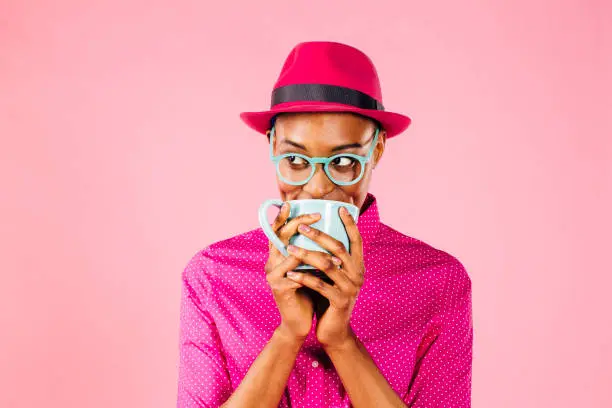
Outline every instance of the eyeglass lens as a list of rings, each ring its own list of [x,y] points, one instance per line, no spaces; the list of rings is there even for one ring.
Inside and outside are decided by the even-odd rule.
[[[311,163],[302,157],[298,156],[287,156],[280,160],[278,165],[279,171],[283,178],[295,183],[303,182],[308,178],[313,170]],[[328,168],[332,181],[346,182],[350,182],[358,178],[361,173],[361,162],[349,156],[338,156],[331,161]]]

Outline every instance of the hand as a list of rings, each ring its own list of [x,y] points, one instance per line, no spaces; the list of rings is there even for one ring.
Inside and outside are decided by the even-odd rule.
[[[304,286],[285,277],[287,272],[292,270],[301,264],[300,259],[292,255],[285,257],[270,240],[269,245],[269,256],[265,266],[266,277],[268,284],[271,288],[275,301],[281,316],[281,323],[278,329],[284,335],[292,340],[303,341],[310,331],[314,312],[312,300],[304,293],[296,290]],[[291,237],[296,234],[298,224],[312,224],[320,219],[320,213],[300,215],[285,223],[290,213],[290,204],[286,202],[271,226],[282,242],[287,245]]]
[[[360,290],[363,284],[365,267],[364,268],[362,238],[355,222],[351,215],[341,207],[340,217],[343,222],[349,237],[351,253],[349,254],[343,244],[320,230],[310,227],[310,231],[298,231],[332,253],[332,255],[319,251],[310,251],[296,246],[290,253],[299,259],[302,263],[306,263],[324,272],[334,282],[333,286],[314,276],[306,273],[288,274],[289,278],[306,286],[316,291],[328,299],[330,303],[329,307],[318,321],[316,332],[317,338],[324,348],[330,348],[339,347],[354,339],[355,335],[350,326],[350,317]]]

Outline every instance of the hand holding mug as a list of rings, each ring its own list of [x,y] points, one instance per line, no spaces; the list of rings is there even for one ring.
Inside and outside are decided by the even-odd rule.
[[[286,277],[287,272],[294,270],[300,265],[300,259],[290,254],[284,256],[274,244],[270,241],[269,256],[265,266],[266,278],[273,295],[281,316],[281,323],[278,329],[287,337],[293,340],[303,341],[310,331],[314,312],[312,301],[306,294],[296,291],[303,285]],[[291,237],[295,235],[299,224],[309,225],[316,222],[320,219],[320,214],[303,214],[286,222],[290,212],[290,204],[286,202],[270,227],[283,245],[287,245]]]
[[[305,228],[301,224],[298,231],[328,250],[329,254],[293,246],[289,248],[289,252],[303,262],[314,266],[325,273],[335,283],[331,285],[311,274],[296,272],[287,274],[289,278],[306,286],[316,291],[329,300],[330,304],[328,308],[317,323],[316,334],[320,343],[327,349],[343,346],[353,339],[355,335],[350,326],[350,318],[358,295],[364,281],[365,265],[364,267],[362,237],[353,218],[344,208],[340,208],[339,214],[346,228],[350,242],[351,254],[340,241],[321,231],[314,228]]]
[[[291,200],[286,203],[287,208],[282,208],[272,227],[267,223],[266,212],[270,205],[281,206],[282,200],[271,199],[264,202],[260,207],[259,214],[260,225],[270,240],[271,257],[286,256],[285,260],[268,262],[278,262],[278,267],[270,278],[279,283],[280,290],[278,296],[282,296],[285,290],[293,290],[290,299],[293,305],[295,300],[308,302],[309,308],[308,330],[304,319],[294,320],[299,313],[292,314],[293,318],[286,321],[291,324],[293,334],[297,332],[307,335],[312,324],[313,308],[312,300],[303,293],[295,292],[300,286],[290,286],[286,281],[305,286],[319,293],[330,301],[330,306],[318,320],[317,329],[317,337],[324,346],[332,346],[342,344],[353,334],[348,323],[358,293],[363,281],[363,261],[361,237],[356,225],[360,209],[352,204],[338,201],[317,199]],[[331,281],[332,285],[311,273],[298,272],[290,278],[290,270],[321,270]],[[296,229],[300,224],[310,226],[310,231]],[[322,218],[311,218],[314,213],[320,213]],[[289,252],[287,248],[295,248],[295,252]],[[283,278],[286,271],[288,278]],[[282,276],[283,281],[276,281]],[[287,224],[282,226],[287,219]]]

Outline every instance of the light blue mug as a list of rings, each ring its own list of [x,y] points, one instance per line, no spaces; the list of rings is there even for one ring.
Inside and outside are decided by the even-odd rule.
[[[343,222],[338,212],[341,206],[345,206],[353,218],[357,222],[359,214],[359,207],[349,203],[339,201],[318,199],[301,199],[297,200],[289,200],[290,208],[290,213],[287,221],[304,214],[321,213],[321,218],[309,226],[320,230],[343,243],[348,252],[350,253],[350,242]],[[280,208],[284,202],[279,199],[269,199],[262,203],[259,209],[259,222],[261,227],[268,238],[279,250],[284,256],[288,256],[289,254],[284,244],[272,229],[270,224],[267,219],[267,211],[269,207],[273,205]],[[331,253],[309,238],[298,232],[289,239],[289,243],[296,246],[310,250],[314,250],[329,253]],[[300,270],[305,269],[317,269],[312,266],[307,264],[302,264],[294,269]]]

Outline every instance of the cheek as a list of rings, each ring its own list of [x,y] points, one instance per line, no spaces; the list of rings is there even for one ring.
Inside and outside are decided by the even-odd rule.
[[[368,191],[370,182],[371,172],[366,171],[361,179],[357,184],[350,186],[346,186],[349,188],[345,188],[346,193],[354,197],[362,197]]]
[[[363,192],[366,187],[361,181],[354,185],[348,186],[338,186],[338,189],[343,192],[344,199],[343,201],[351,202],[352,203],[356,203],[360,201],[363,195]]]
[[[277,177],[277,183],[279,191],[283,193],[288,195],[295,194],[301,191],[303,186],[296,186],[285,183],[279,179]]]

